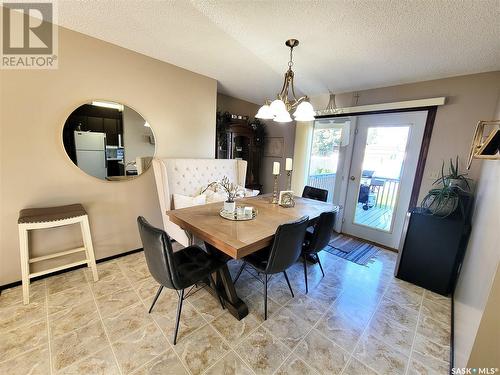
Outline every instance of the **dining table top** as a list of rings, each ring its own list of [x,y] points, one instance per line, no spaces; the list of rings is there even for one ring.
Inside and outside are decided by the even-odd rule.
[[[324,211],[338,211],[338,206],[328,203],[300,197],[295,197],[295,206],[286,208],[276,204],[271,204],[271,195],[261,195],[254,197],[247,197],[236,200],[236,205],[245,207],[252,206],[258,211],[255,219],[243,221],[235,221],[226,219],[220,216],[220,211],[223,206],[223,202],[214,203],[167,211],[170,220],[196,237],[208,243],[233,258],[238,259],[271,245],[276,231],[279,225],[298,219],[303,216],[308,216],[310,220],[316,219]]]

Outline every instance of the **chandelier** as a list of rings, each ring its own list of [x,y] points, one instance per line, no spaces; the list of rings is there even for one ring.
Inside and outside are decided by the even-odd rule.
[[[271,102],[267,101],[258,111],[255,117],[261,119],[271,119],[277,122],[284,123],[291,122],[292,118],[290,115],[290,111],[295,110],[293,114],[295,121],[311,121],[315,119],[314,114],[314,110],[312,106],[309,102],[309,98],[305,96],[297,98],[294,88],[294,73],[292,69],[293,63],[293,48],[299,45],[299,41],[295,39],[290,39],[285,42],[286,46],[290,48],[290,59],[288,63],[288,69],[285,74],[283,86],[280,93],[277,95],[277,99]]]

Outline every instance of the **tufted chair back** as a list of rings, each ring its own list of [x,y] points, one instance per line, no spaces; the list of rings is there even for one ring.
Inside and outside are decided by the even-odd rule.
[[[243,160],[225,159],[185,159],[153,158],[153,166],[157,189],[165,231],[173,238],[183,245],[188,246],[189,242],[185,232],[179,227],[170,221],[166,212],[172,208],[172,194],[180,194],[190,196],[194,196],[200,193],[200,189],[205,186],[214,181],[221,180],[225,175],[233,182],[244,187],[246,178],[247,162]]]

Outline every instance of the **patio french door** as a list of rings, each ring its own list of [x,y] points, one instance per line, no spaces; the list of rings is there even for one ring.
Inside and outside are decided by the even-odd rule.
[[[348,142],[351,123],[352,119],[348,118],[336,118],[332,119],[324,119],[315,121],[312,138],[309,162],[309,171],[307,185],[326,190],[328,191],[327,201],[330,203],[338,203],[336,199],[336,188],[339,183],[337,176],[338,170],[342,171],[345,155],[346,145]]]
[[[346,175],[347,189],[341,231],[345,233],[393,248],[397,248],[401,237],[405,215],[408,208],[427,116],[427,111],[366,115],[357,117],[355,134],[349,171]]]

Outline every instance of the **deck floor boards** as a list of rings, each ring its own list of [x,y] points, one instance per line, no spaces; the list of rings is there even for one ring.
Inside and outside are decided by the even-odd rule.
[[[355,223],[386,231],[390,230],[392,218],[393,209],[391,207],[377,206],[372,207],[367,210],[363,210],[362,205],[358,204],[356,208]]]

